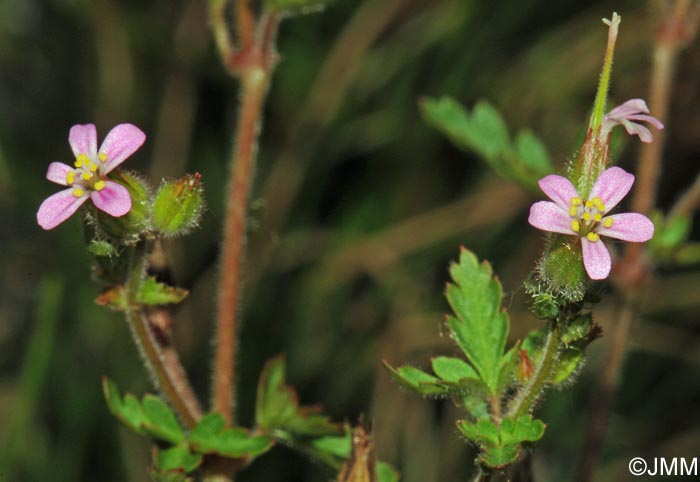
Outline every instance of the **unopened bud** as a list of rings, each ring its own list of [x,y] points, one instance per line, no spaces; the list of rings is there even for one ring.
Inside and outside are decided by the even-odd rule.
[[[154,228],[166,236],[175,236],[184,234],[196,226],[203,208],[203,200],[200,173],[186,174],[183,178],[173,181],[164,183],[157,192],[153,204],[152,221]]]

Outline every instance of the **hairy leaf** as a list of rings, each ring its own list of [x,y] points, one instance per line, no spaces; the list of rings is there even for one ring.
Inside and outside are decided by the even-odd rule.
[[[137,295],[137,302],[148,305],[161,305],[178,303],[185,299],[189,292],[185,289],[173,287],[157,281],[152,277],[148,277],[143,282]]]
[[[256,406],[256,423],[259,427],[269,431],[282,430],[288,432],[293,436],[317,436],[341,433],[342,429],[338,424],[332,423],[328,417],[321,414],[321,406],[300,406],[297,395],[293,388],[285,384],[286,363],[283,357],[277,357],[269,360],[260,376]]]
[[[479,458],[482,463],[493,468],[499,468],[515,462],[520,454],[522,443],[537,441],[544,435],[545,424],[527,414],[516,419],[504,418],[498,426],[488,417],[481,418],[475,423],[464,420],[458,422],[458,428],[467,438],[478,445],[481,450]]]
[[[154,460],[156,467],[159,471],[172,471],[176,470],[188,473],[193,471],[201,465],[203,458],[201,454],[191,453],[186,442],[178,445],[167,448],[155,448]]]
[[[184,433],[172,411],[162,400],[152,395],[146,395],[141,403],[131,394],[127,394],[122,398],[115,383],[103,376],[103,390],[109,409],[122,423],[137,433],[177,445],[184,440]]]
[[[497,395],[499,391],[502,362],[509,326],[509,318],[501,306],[502,298],[502,287],[493,274],[491,266],[488,262],[479,263],[475,255],[463,248],[458,264],[452,264],[450,271],[454,284],[448,284],[446,296],[456,316],[448,316],[448,325],[454,338],[493,396]]]
[[[210,413],[202,417],[189,436],[190,447],[196,452],[206,454],[216,454],[230,458],[255,457],[269,450],[273,444],[273,440],[266,436],[251,436],[246,429],[238,428],[225,428],[225,420],[221,414]]]

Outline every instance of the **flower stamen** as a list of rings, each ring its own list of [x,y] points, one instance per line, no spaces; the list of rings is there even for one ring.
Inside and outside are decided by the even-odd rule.
[[[587,239],[592,242],[596,242],[599,241],[600,237],[597,233],[593,232],[589,232],[586,236]]]

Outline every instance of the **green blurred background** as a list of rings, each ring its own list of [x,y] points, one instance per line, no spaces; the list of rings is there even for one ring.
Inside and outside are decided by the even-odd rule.
[[[238,376],[239,420],[250,424],[258,373],[267,359],[283,351],[287,355],[290,382],[298,388],[303,403],[320,403],[338,420],[372,420],[379,456],[401,469],[404,482],[466,481],[475,454],[458,436],[454,423],[457,412],[449,401],[423,400],[396,387],[381,366],[380,359],[426,366],[431,355],[454,353],[440,325],[447,307],[442,295],[448,265],[462,244],[492,261],[504,284],[513,322],[511,342],[538,325],[527,313],[521,285],[542,247],[542,235],[526,224],[528,205],[536,198],[488,171],[476,157],[460,152],[422,121],[417,103],[421,96],[450,95],[470,106],[483,97],[497,106],[513,130],[529,126],[546,144],[559,169],[579,144],[595,91],[607,31],[599,20],[617,10],[623,17],[611,93],[615,102],[647,95],[655,20],[650,4],[638,0],[582,2],[571,0],[337,0],[325,12],[290,20],[282,25],[279,43],[280,59],[267,106],[254,194]],[[43,178],[48,162],[72,160],[66,136],[72,124],[94,122],[101,139],[115,123],[132,122],[147,132],[147,143],[125,166],[158,179],[198,171],[203,174],[208,208],[200,231],[165,246],[175,282],[191,290],[191,297],[175,311],[177,344],[199,395],[207,399],[224,183],[238,97],[236,85],[221,68],[208,33],[204,1],[84,0],[0,0],[0,459],[0,481],[147,481],[148,442],[127,431],[109,414],[102,397],[100,377],[106,373],[124,389],[139,394],[152,390],[122,318],[97,306],[80,220],[75,217],[51,232],[42,231],[35,222],[36,207],[56,188]],[[632,456],[697,456],[700,445],[700,277],[696,270],[662,267],[650,290],[642,318],[634,323],[621,389],[614,407],[596,481],[631,480],[626,464]],[[589,359],[575,387],[549,394],[540,413],[549,428],[532,461],[537,481],[573,481],[596,382],[611,336],[593,344]],[[700,168],[700,49],[694,43],[681,56],[672,102],[660,196],[661,207],[669,206]],[[333,476],[279,446],[239,477],[240,481],[323,481]],[[614,323],[612,290],[597,317],[608,334]],[[620,165],[634,172],[638,142],[622,148]]]

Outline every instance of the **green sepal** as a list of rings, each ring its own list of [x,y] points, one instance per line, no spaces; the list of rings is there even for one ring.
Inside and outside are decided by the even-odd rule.
[[[204,457],[200,454],[191,452],[187,443],[183,443],[167,448],[161,448],[155,447],[153,456],[155,467],[159,472],[170,471],[177,471],[189,473],[195,470],[201,465]]]
[[[492,468],[500,468],[515,462],[521,453],[521,445],[526,442],[535,442],[543,436],[546,425],[541,421],[533,418],[529,415],[524,415],[516,419],[503,418],[498,426],[488,417],[481,418],[474,423],[466,420],[457,421],[457,426],[464,436],[474,443],[478,445],[481,450],[479,456],[480,463]]]
[[[136,297],[136,301],[141,304],[148,305],[154,305],[175,304],[184,300],[188,296],[189,291],[182,288],[173,287],[157,281],[152,277],[147,277],[142,282]]]
[[[252,435],[246,430],[242,428],[225,428],[225,421],[222,415],[217,413],[209,413],[201,418],[190,434],[189,438],[190,448],[197,453],[206,454],[214,454],[231,458],[253,458],[269,450],[275,444],[272,439],[263,435]]]
[[[127,394],[122,398],[115,383],[107,377],[103,377],[103,392],[110,411],[126,426],[139,434],[144,435],[173,444],[177,444],[185,440],[185,435],[174,414],[166,404],[158,397],[151,395],[146,395],[141,403],[131,394]]]
[[[454,283],[447,285],[446,296],[456,316],[448,316],[448,325],[453,337],[492,395],[499,395],[501,366],[509,327],[508,315],[501,306],[502,298],[502,289],[499,281],[495,278],[490,264],[485,261],[480,264],[476,256],[471,252],[463,248],[460,257],[459,263],[453,263],[449,270]]]
[[[579,240],[571,241],[568,236],[553,235],[543,256],[538,265],[538,279],[544,285],[540,288],[540,292],[547,293],[564,302],[575,303],[580,302],[586,294],[588,283],[588,277],[585,271]]]
[[[150,194],[147,184],[134,174],[118,169],[108,175],[109,179],[121,185],[127,189],[131,198],[131,208],[126,215],[119,217],[114,217],[96,208],[91,211],[95,226],[105,238],[116,244],[133,244],[137,242],[141,234],[150,229],[150,213],[151,209]]]
[[[154,228],[162,234],[169,237],[185,234],[197,225],[203,209],[203,198],[201,184],[201,175],[197,173],[192,175],[187,173],[183,178],[173,181],[164,182],[158,190],[154,198],[152,212],[152,223]]]
[[[538,191],[537,181],[546,175],[553,172],[553,167],[543,143],[529,130],[520,131],[515,137],[515,141],[511,140],[507,127],[500,113],[486,101],[478,101],[470,113],[458,102],[448,97],[437,99],[424,98],[419,102],[425,122],[442,133],[462,150],[475,152],[491,167],[503,177],[513,180],[534,191]]]
[[[256,425],[260,428],[271,433],[279,429],[296,437],[314,437],[339,433],[343,430],[339,425],[331,422],[329,417],[322,414],[320,406],[301,406],[296,393],[292,387],[286,384],[286,365],[284,357],[278,356],[268,361],[261,373],[258,386],[256,405]]]

